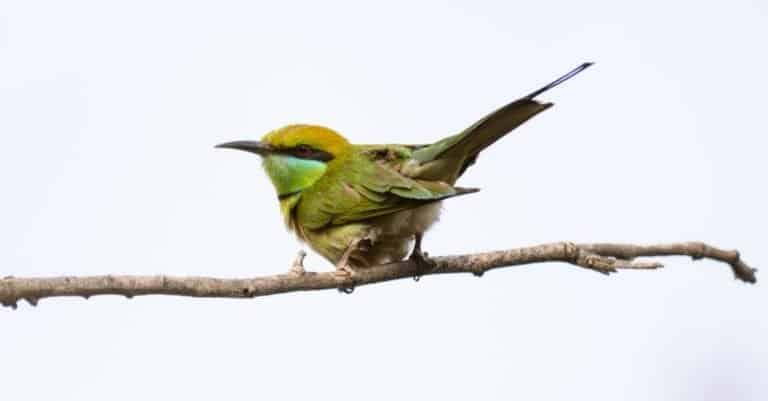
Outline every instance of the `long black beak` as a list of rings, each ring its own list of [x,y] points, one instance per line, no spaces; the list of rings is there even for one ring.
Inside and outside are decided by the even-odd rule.
[[[219,144],[214,147],[217,148],[224,148],[235,149],[249,152],[264,156],[268,155],[274,152],[274,149],[269,145],[262,142],[256,141],[236,141]]]

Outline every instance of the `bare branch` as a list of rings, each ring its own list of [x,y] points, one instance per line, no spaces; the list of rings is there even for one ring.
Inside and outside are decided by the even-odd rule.
[[[675,255],[692,257],[695,261],[703,258],[719,261],[730,265],[736,278],[749,283],[756,283],[755,271],[740,260],[739,252],[719,249],[700,242],[675,243],[646,246],[608,243],[578,244],[561,242],[506,250],[466,255],[446,256],[431,258],[435,265],[428,271],[410,261],[406,261],[358,270],[351,277],[341,277],[331,272],[307,272],[299,267],[303,255],[299,255],[293,267],[288,273],[247,279],[226,279],[202,277],[144,276],[109,275],[103,276],[34,278],[7,277],[0,280],[0,304],[15,308],[22,298],[35,306],[40,298],[68,296],[121,295],[129,298],[140,295],[170,295],[200,297],[247,298],[290,292],[330,289],[349,290],[355,287],[374,283],[424,275],[458,273],[471,273],[479,277],[489,270],[503,267],[546,262],[563,262],[606,274],[613,273],[620,269],[655,269],[663,267],[659,263],[633,260],[638,257],[671,256]]]

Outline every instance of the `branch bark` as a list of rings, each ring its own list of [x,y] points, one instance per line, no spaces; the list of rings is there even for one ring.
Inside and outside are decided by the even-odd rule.
[[[747,283],[756,283],[755,269],[748,267],[740,258],[738,251],[722,250],[700,242],[674,243],[644,246],[640,245],[607,243],[575,244],[568,242],[560,242],[492,252],[431,258],[432,266],[426,267],[408,260],[359,270],[350,276],[340,277],[332,272],[308,272],[295,268],[284,274],[244,279],[226,279],[205,277],[143,276],[114,275],[74,277],[26,278],[6,277],[0,280],[0,304],[16,309],[19,300],[24,299],[34,306],[41,298],[71,296],[89,297],[95,295],[122,295],[130,298],[141,295],[167,295],[220,298],[250,298],[289,292],[334,289],[350,292],[358,286],[411,277],[436,274],[469,273],[480,276],[491,269],[544,262],[563,262],[605,274],[613,273],[620,269],[635,269],[644,270],[662,268],[662,264],[651,261],[635,261],[636,257],[688,256],[694,259],[710,259],[729,264],[736,278]]]

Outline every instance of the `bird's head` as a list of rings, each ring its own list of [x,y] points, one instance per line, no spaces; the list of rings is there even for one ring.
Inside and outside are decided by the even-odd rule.
[[[268,133],[259,141],[238,141],[219,144],[216,148],[227,148],[236,149],[258,154],[263,157],[263,166],[270,178],[280,198],[299,193],[312,185],[325,174],[329,164],[341,157],[349,150],[350,144],[345,138],[329,128],[310,125],[290,125]]]

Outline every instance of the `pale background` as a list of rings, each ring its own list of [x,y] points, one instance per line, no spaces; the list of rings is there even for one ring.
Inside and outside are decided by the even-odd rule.
[[[727,248],[738,247],[755,267],[766,267],[766,122],[768,7],[764,1],[696,2],[406,2],[387,6],[332,2],[163,2],[4,1],[0,6],[0,179],[0,274],[23,276],[123,273],[241,277],[285,272],[299,245],[282,227],[274,194],[254,155],[212,149],[220,141],[255,138],[286,123],[309,122],[330,125],[358,142],[426,142],[458,131],[489,111],[589,60],[596,66],[541,98],[558,104],[494,146],[460,182],[484,191],[446,203],[442,222],[426,236],[425,248],[433,254],[464,253],[560,240],[654,242],[702,239]],[[766,274],[755,287],[735,281],[726,265],[672,257],[662,272],[623,272],[610,278],[561,264],[505,269],[478,279],[468,275],[407,280],[360,288],[351,297],[331,291],[282,295],[253,300],[212,300],[160,297],[43,300],[37,308],[0,311],[0,397],[4,400],[421,399],[768,400],[768,331]],[[332,268],[313,254],[306,263],[315,270]]]

